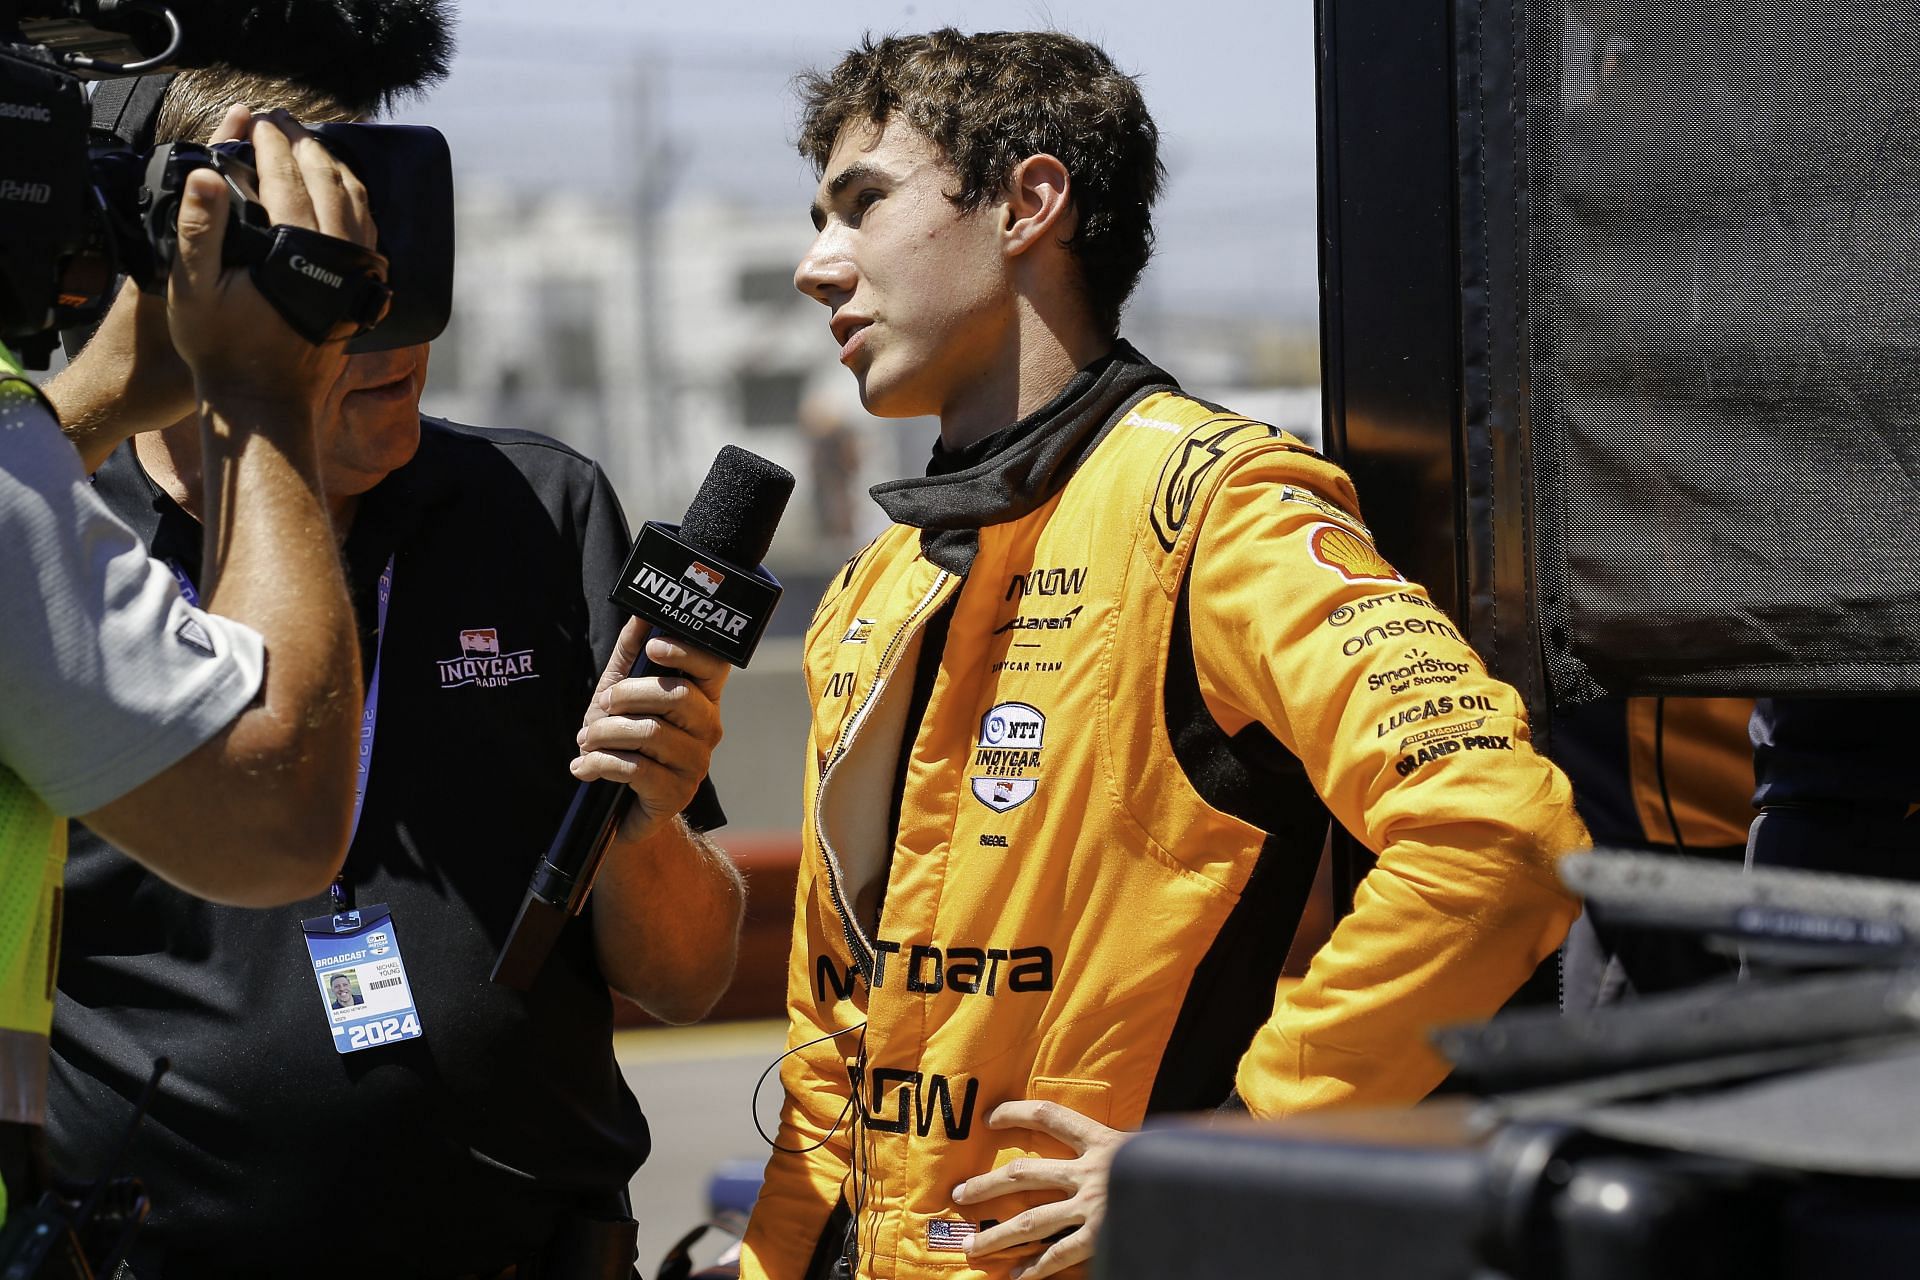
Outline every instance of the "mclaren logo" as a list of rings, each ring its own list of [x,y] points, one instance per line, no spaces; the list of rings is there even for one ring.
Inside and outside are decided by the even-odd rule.
[[[995,629],[993,634],[1000,635],[1011,631],[1070,630],[1085,606],[1076,606],[1062,615],[1042,615],[1016,616]]]

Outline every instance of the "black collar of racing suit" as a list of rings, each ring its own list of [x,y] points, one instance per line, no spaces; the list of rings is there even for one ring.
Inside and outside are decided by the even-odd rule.
[[[978,528],[1022,518],[1042,505],[1062,489],[1083,460],[1135,403],[1157,390],[1179,390],[1173,379],[1122,339],[1111,351],[1076,374],[1061,392],[1034,413],[968,446],[951,450],[936,442],[926,475],[876,485],[870,492],[892,521],[920,528],[923,552],[938,566],[965,576],[978,546]]]

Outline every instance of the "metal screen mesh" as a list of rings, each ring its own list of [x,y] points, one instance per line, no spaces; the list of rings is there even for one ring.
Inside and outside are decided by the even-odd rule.
[[[1555,700],[1569,703],[1610,691],[1920,690],[1920,0],[1722,0],[1704,5],[1646,0],[1526,0],[1529,423],[1538,474],[1535,546],[1542,628]]]

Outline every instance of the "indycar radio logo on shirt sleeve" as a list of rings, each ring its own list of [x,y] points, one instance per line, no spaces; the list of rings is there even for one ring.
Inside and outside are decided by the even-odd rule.
[[[1008,702],[995,705],[983,717],[969,778],[974,797],[995,812],[1005,812],[1030,799],[1037,789],[1041,753],[1044,743],[1045,716],[1039,710],[1026,703]]]
[[[538,678],[538,673],[533,671],[532,649],[504,652],[496,628],[463,629],[459,633],[460,657],[436,660],[442,689],[465,687],[500,687],[516,681]]]

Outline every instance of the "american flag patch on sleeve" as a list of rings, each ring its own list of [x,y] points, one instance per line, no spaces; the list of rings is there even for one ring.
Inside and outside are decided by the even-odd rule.
[[[927,1224],[927,1248],[931,1250],[964,1251],[968,1243],[977,1233],[979,1228],[975,1223],[962,1220],[931,1219]]]

